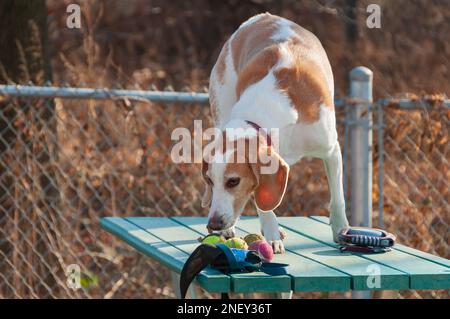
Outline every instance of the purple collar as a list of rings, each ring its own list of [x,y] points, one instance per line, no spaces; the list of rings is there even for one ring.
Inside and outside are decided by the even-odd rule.
[[[254,122],[247,120],[245,120],[246,123],[250,125],[259,133],[260,131],[264,132],[265,137],[267,142],[267,146],[272,146],[272,141],[270,136],[267,132],[267,131],[262,128],[261,126]]]

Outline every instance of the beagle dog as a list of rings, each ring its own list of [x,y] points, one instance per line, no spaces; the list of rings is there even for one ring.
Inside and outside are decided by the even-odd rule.
[[[283,232],[279,227],[274,211],[281,202],[286,188],[290,166],[298,162],[306,155],[323,159],[331,196],[329,209],[332,234],[335,241],[341,229],[348,226],[345,210],[342,176],[342,157],[337,134],[334,107],[334,89],[332,69],[326,54],[319,40],[310,32],[291,21],[268,13],[254,16],[242,24],[225,43],[211,72],[209,91],[211,108],[216,127],[223,131],[223,137],[227,142],[220,154],[221,160],[216,156],[204,156],[202,171],[207,186],[201,202],[204,207],[210,206],[207,227],[210,232],[219,232],[228,237],[233,237],[236,223],[249,200],[254,200],[261,226],[261,231],[276,253],[284,253]],[[245,151],[244,160],[239,163],[234,160],[238,140],[249,146],[255,138],[257,147]],[[268,173],[261,172],[260,152],[266,153],[275,161],[276,169]],[[227,129],[243,129],[245,133],[233,137],[226,135]],[[277,132],[279,145],[275,148],[271,140],[271,131]],[[250,163],[249,156],[256,152],[256,160]]]

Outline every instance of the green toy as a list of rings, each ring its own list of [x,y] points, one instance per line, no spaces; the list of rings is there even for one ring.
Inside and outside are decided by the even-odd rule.
[[[226,239],[222,236],[217,234],[210,234],[202,238],[201,236],[198,240],[199,241],[204,244],[208,244],[212,245],[219,244],[219,243],[224,244],[226,243]]]
[[[253,242],[261,240],[265,241],[265,239],[262,235],[258,234],[249,234],[244,237],[244,241],[248,244],[246,245],[251,245]]]
[[[231,248],[246,249],[248,249],[248,245],[247,244],[242,238],[235,237],[228,239],[225,243],[225,245]]]

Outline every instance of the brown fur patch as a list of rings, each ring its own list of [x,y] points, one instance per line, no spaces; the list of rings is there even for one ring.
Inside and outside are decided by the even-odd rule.
[[[286,187],[289,171],[289,167],[274,150],[272,147],[268,147],[263,139],[254,136],[252,139],[257,139],[255,144],[250,142],[250,138],[241,139],[245,144],[245,163],[236,163],[236,157],[233,158],[234,162],[227,164],[224,175],[229,175],[233,173],[241,178],[239,186],[226,190],[234,195],[234,207],[235,211],[239,211],[246,203],[252,193],[254,193],[255,203],[261,210],[266,211],[275,209],[280,203],[283,197]],[[271,156],[278,161],[278,171],[271,174],[262,174],[261,169],[262,165],[267,166],[261,162],[261,152]],[[252,158],[249,151],[256,152]],[[252,143],[257,148],[250,149]],[[233,145],[236,150],[237,140]],[[257,162],[251,162],[251,158]]]
[[[233,204],[235,212],[240,211],[248,201],[256,185],[257,181],[248,163],[229,163],[226,167],[225,172],[225,176],[232,174],[240,177],[241,181],[239,185],[233,188],[225,190],[232,194],[233,194],[234,200]]]
[[[279,88],[287,94],[299,114],[300,121],[306,123],[316,122],[320,117],[320,104],[322,103],[331,108],[335,107],[323,68],[315,59],[308,57],[308,52],[312,51],[326,58],[326,54],[316,36],[307,30],[292,22],[290,27],[297,35],[288,40],[288,46],[294,62],[292,67],[275,70],[274,74],[277,79]],[[278,41],[274,41],[270,38],[279,28],[279,17],[268,14],[263,14],[252,23],[238,30],[231,43],[231,51],[233,59],[233,64],[238,76],[236,91],[238,98],[248,87],[264,78],[281,57]]]
[[[306,123],[313,123],[320,119],[320,104],[324,104],[333,109],[333,97],[331,97],[325,76],[320,66],[313,60],[302,54],[297,41],[292,41],[289,46],[294,59],[294,65],[288,68],[286,67],[274,71],[274,75],[277,79],[278,85],[281,90],[285,91],[299,114],[299,121]]]
[[[240,73],[238,79],[236,87],[236,93],[239,98],[241,93],[247,88],[251,85],[259,81],[265,77],[268,73],[271,68],[277,63],[280,57],[279,49],[275,44],[263,50],[259,55],[254,56]]]
[[[261,15],[256,21],[244,27],[241,27],[236,33],[231,43],[231,50],[233,59],[233,63],[235,70],[238,75],[238,83],[236,88],[236,92],[238,97],[247,87],[263,78],[274,64],[278,61],[279,55],[278,48],[274,45],[276,42],[270,38],[278,29],[278,17],[266,13]]]
[[[291,30],[292,30],[296,33],[298,37],[297,38],[293,38],[289,39],[295,44],[299,44],[310,49],[322,49],[320,43],[319,39],[311,32],[305,29],[299,25],[295,23],[292,22],[290,25]]]
[[[252,23],[244,27],[241,27],[236,33],[231,43],[231,47],[234,67],[238,74],[252,58],[255,55],[259,53],[265,48],[275,43],[270,37],[278,30],[278,17],[266,13],[262,15]]]

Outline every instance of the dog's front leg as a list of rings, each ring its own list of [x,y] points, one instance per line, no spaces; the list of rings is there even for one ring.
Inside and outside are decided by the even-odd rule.
[[[278,222],[276,216],[273,211],[266,212],[260,211],[258,208],[257,211],[261,226],[261,231],[268,243],[272,245],[274,253],[285,253],[284,245],[282,241],[284,239],[285,235],[284,231],[279,227]]]
[[[330,222],[334,241],[338,243],[338,235],[340,230],[349,226],[345,211],[345,202],[343,188],[343,178],[342,174],[343,170],[342,163],[342,157],[339,143],[336,143],[329,156],[323,159],[328,180],[331,197],[330,204]]]

